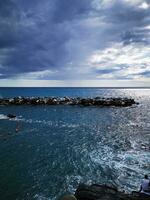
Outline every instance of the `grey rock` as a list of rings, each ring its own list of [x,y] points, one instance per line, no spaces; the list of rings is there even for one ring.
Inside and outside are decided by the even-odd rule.
[[[108,107],[113,106],[120,107],[124,107],[131,106],[135,104],[137,104],[138,103],[133,100],[135,99],[119,98],[104,98],[100,97],[92,98],[82,98],[78,97],[74,98],[65,97],[61,98],[55,97],[15,97],[13,98],[1,98],[0,101],[0,105],[71,105],[90,106],[95,106],[104,107],[102,106]]]

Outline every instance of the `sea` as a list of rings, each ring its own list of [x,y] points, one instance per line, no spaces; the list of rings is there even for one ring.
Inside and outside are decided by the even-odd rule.
[[[146,88],[0,88],[0,98],[20,96],[29,97],[46,97],[50,96],[57,97],[122,97],[133,98],[140,104],[129,107],[101,107],[89,106],[91,107],[64,105],[49,105],[27,106],[23,105],[19,106],[0,106],[0,200],[56,200],[66,194],[73,194],[80,183],[91,184],[106,184],[118,187],[120,191],[130,192],[134,190],[139,190],[141,180],[145,174],[150,175],[150,89]],[[15,119],[8,119],[6,114],[13,114],[17,116]],[[17,126],[19,131],[15,132]]]

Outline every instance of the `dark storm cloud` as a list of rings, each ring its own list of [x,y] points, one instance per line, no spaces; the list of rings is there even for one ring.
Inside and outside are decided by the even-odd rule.
[[[67,41],[71,38],[70,27],[73,19],[79,18],[82,19],[83,15],[87,13],[90,7],[90,1],[84,0],[79,1],[69,0],[65,1],[63,0],[59,1],[59,0],[50,1],[46,0],[42,1],[26,1],[8,0],[0,4],[0,23],[1,27],[0,38],[0,50],[1,54],[5,54],[5,59],[0,60],[2,66],[1,73],[7,76],[11,76],[15,74],[26,72],[38,71],[43,70],[50,68],[54,69],[54,68],[62,66],[68,60],[67,55],[67,51],[65,46]],[[3,52],[6,47],[8,51]]]
[[[101,13],[101,15],[105,18],[103,19],[111,25],[109,26],[114,25],[113,26],[110,33],[111,35],[111,32],[116,34],[120,40],[121,40],[126,43],[135,42],[143,42],[143,38],[148,37],[148,33],[150,32],[145,30],[144,27],[150,24],[150,8],[148,9],[144,9],[140,8],[140,4],[133,4],[130,2],[136,2],[136,0],[134,1],[114,1],[111,6],[109,6],[106,8],[100,8],[96,11]],[[141,1],[142,5],[142,2],[146,2],[150,4],[150,1]]]
[[[122,39],[124,43],[125,44],[127,45],[134,42],[135,43],[142,43],[140,42],[147,44],[149,43],[147,39],[144,37],[147,37],[149,31],[147,30],[140,30],[135,32],[133,31],[127,31],[122,35]]]
[[[114,42],[122,42],[126,45],[134,43],[138,43],[149,44],[149,31],[144,28],[149,25],[150,19],[150,14],[149,9],[143,9],[136,5],[123,0],[111,2],[96,0],[42,0],[30,0],[4,0],[6,1],[0,1],[0,73],[2,78],[12,77],[26,73],[45,71],[46,70],[58,71],[57,78],[55,74],[50,75],[50,79],[59,79],[64,78],[72,77],[70,73],[76,73],[79,77],[79,72],[83,66],[86,75],[89,68],[84,67],[85,61],[92,53],[93,51],[102,50]],[[104,70],[92,70],[98,74],[104,74],[115,71],[112,69]]]

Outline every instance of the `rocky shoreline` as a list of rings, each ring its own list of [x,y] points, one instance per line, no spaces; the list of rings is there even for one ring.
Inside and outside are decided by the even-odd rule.
[[[115,187],[110,186],[106,185],[101,185],[95,184],[90,186],[82,184],[80,184],[77,189],[75,193],[75,196],[77,200],[150,200],[150,195],[147,195],[134,191],[130,194],[125,193],[120,191]]]
[[[63,98],[57,97],[15,97],[13,98],[0,98],[0,105],[71,105],[90,106],[105,106],[110,107],[108,106],[122,107],[126,107],[131,106],[135,104],[139,104],[133,99],[129,98],[104,98],[100,97],[90,98],[82,98],[78,97],[74,98],[68,97],[61,97]]]

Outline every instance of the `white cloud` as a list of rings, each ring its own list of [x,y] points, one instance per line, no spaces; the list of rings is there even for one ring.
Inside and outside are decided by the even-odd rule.
[[[129,4],[133,6],[138,6],[139,7],[144,5],[145,7],[145,3],[146,4],[148,3],[144,1],[143,3],[143,0],[120,0],[122,1]]]
[[[139,7],[139,8],[144,9],[145,9],[145,10],[150,8],[150,6],[147,2],[143,2]]]
[[[41,79],[49,76],[58,72],[55,70],[54,71],[50,70],[44,70],[42,71],[31,72],[19,74],[18,77],[20,79],[33,79],[31,80],[36,79]]]
[[[118,1],[116,0],[94,0],[93,3],[93,4],[96,9],[100,9],[105,8],[103,9],[109,8],[116,3],[117,5]],[[147,9],[148,7],[148,6],[147,2],[144,1],[143,3],[143,0],[119,0],[120,3],[124,3],[132,6],[136,6],[137,8],[137,6],[143,9]]]
[[[144,76],[144,73],[149,72],[150,74],[150,46],[147,46],[143,44],[137,44],[133,43],[126,46],[125,46],[121,43],[114,43],[116,44],[112,44],[112,46],[107,48],[103,50],[94,52],[92,56],[89,58],[88,62],[88,66],[94,70],[99,72],[99,74],[97,74],[97,78],[101,78],[105,79],[116,78],[118,79],[127,78],[135,79],[142,78],[146,77],[146,73]],[[107,70],[107,72],[102,72],[101,74],[101,70]]]
[[[107,8],[111,7],[112,5],[116,0],[111,1],[113,0],[94,0],[93,3],[93,5],[96,9]]]
[[[146,26],[143,28],[146,30],[150,30],[150,25]]]

